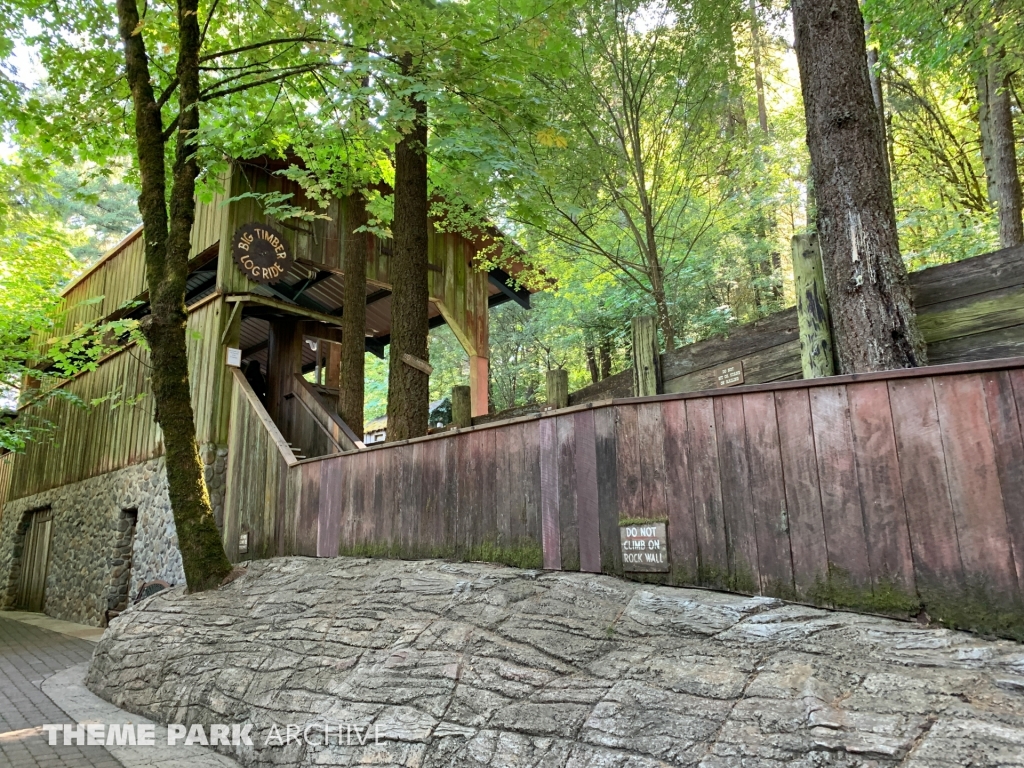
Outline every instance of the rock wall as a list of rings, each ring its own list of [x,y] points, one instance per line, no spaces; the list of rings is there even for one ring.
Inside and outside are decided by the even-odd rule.
[[[946,630],[735,595],[627,582],[610,577],[428,561],[284,558],[251,563],[245,576],[223,588],[191,597],[178,590],[152,597],[116,619],[97,647],[87,681],[92,690],[117,705],[164,723],[252,725],[252,746],[219,747],[248,766],[371,765],[413,768],[591,768],[889,766],[941,768],[1018,764],[1024,751],[1024,646]]]
[[[0,608],[15,607],[21,568],[22,549],[29,516],[34,510],[50,507],[53,513],[50,563],[46,583],[45,613],[58,618],[94,626],[102,626],[105,610],[119,608],[147,581],[160,579],[176,585],[185,581],[168,495],[163,457],[6,503],[0,520]],[[215,514],[222,517],[227,453],[224,447],[204,446],[201,452]]]

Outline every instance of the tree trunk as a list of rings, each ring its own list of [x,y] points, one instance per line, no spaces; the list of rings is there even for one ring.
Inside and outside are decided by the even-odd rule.
[[[766,105],[765,91],[761,60],[761,38],[757,12],[757,0],[749,0],[749,9],[751,18],[752,51],[753,57],[759,126],[763,134],[767,134],[769,129]]]
[[[612,363],[610,342],[606,339],[603,339],[599,347],[600,374],[601,381],[611,376]]]
[[[198,0],[182,0],[178,3],[179,55],[176,71],[180,112],[168,218],[166,202],[165,145],[160,109],[155,101],[136,0],[117,0],[119,29],[124,45],[127,77],[131,90],[136,120],[136,138],[141,184],[139,207],[145,229],[146,263],[151,312],[142,327],[151,348],[153,389],[157,418],[163,433],[168,490],[188,588],[195,593],[219,585],[231,569],[215,524],[196,440],[188,377],[185,292],[191,232],[195,211],[194,190],[198,169],[192,144],[198,128],[200,29],[198,19]]]
[[[345,236],[344,269],[344,298],[342,321],[342,338],[339,383],[339,415],[357,436],[362,436],[364,425],[364,384],[366,293],[366,278],[368,251],[368,233],[354,231],[366,225],[368,220],[365,197],[358,191],[349,197],[349,206]]]
[[[882,154],[886,167],[886,173],[891,174],[889,163],[887,128],[882,82],[878,71],[879,67],[879,57],[877,49],[873,47],[867,50],[869,78],[874,105],[877,113],[884,150]],[[870,29],[870,23],[865,28],[866,34]]]
[[[598,383],[600,380],[596,351],[593,346],[586,346],[585,351],[589,373],[591,377],[592,383]]]
[[[995,182],[997,174],[994,165],[994,151],[990,129],[988,76],[985,71],[976,77],[976,96],[978,104],[978,119],[983,163],[985,171],[987,196],[990,205],[994,207],[998,206],[998,190]]]
[[[994,53],[989,56],[987,83],[988,87],[989,125],[996,201],[998,206],[1000,245],[1005,248],[1024,244],[1024,224],[1022,220],[1022,189],[1016,160],[1014,127],[1011,105],[1009,77],[1004,73],[1001,55]]]
[[[891,183],[885,171],[884,146],[870,86],[863,20],[857,0],[833,0],[827,4],[812,0],[793,0],[792,8],[817,211],[817,220],[840,372],[847,373],[911,367],[926,364],[926,347],[917,325],[904,264],[899,251]]]
[[[401,360],[407,354],[424,361],[428,361],[428,258],[427,104],[415,97],[409,105],[415,112],[414,125],[395,147],[394,217],[393,221],[394,249],[391,266],[393,287],[392,304],[392,321],[387,418],[387,441],[396,441],[424,435],[428,427],[429,375]],[[403,75],[411,73],[411,57],[407,53],[402,62]]]

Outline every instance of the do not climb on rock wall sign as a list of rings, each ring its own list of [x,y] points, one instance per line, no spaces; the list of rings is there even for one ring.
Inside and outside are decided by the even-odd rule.
[[[653,522],[627,525],[620,525],[620,538],[624,572],[668,572],[670,568],[667,541],[667,522]]]

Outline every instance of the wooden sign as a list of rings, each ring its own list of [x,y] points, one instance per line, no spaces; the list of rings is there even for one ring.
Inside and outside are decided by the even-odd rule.
[[[293,257],[283,236],[271,227],[261,223],[248,223],[237,229],[232,240],[232,256],[239,268],[249,279],[262,284],[270,284],[281,280],[293,262]]]
[[[721,388],[744,384],[744,374],[742,360],[715,370],[713,373],[717,387]]]
[[[620,539],[622,554],[623,570],[629,572],[666,572],[670,570],[667,540],[667,522],[651,522],[632,525],[620,525]]]

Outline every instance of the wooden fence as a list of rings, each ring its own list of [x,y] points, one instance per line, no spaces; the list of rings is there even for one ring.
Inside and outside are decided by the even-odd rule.
[[[244,459],[266,467],[267,485],[251,485],[252,500],[231,505],[232,524],[224,529],[230,555],[237,559],[237,533],[250,532],[250,546],[268,554],[434,556],[489,560],[524,566],[623,574],[618,527],[622,519],[667,520],[672,572],[643,578],[907,616],[922,611],[947,624],[1024,638],[1024,445],[1021,434],[1024,405],[1024,357],[1005,360],[752,386],[707,392],[610,401],[284,466],[269,444]],[[280,518],[271,526],[263,500],[280,500]]]
[[[1024,247],[1015,247],[912,273],[909,277],[921,329],[928,344],[929,361],[932,365],[1003,358],[1024,354]],[[661,356],[663,387],[666,393],[694,392],[715,387],[715,372],[725,366],[743,364],[745,383],[754,384],[801,379],[800,341],[796,308],[791,308],[736,328],[725,338],[716,338],[688,345]],[[631,368],[569,395],[570,406],[633,394]]]

